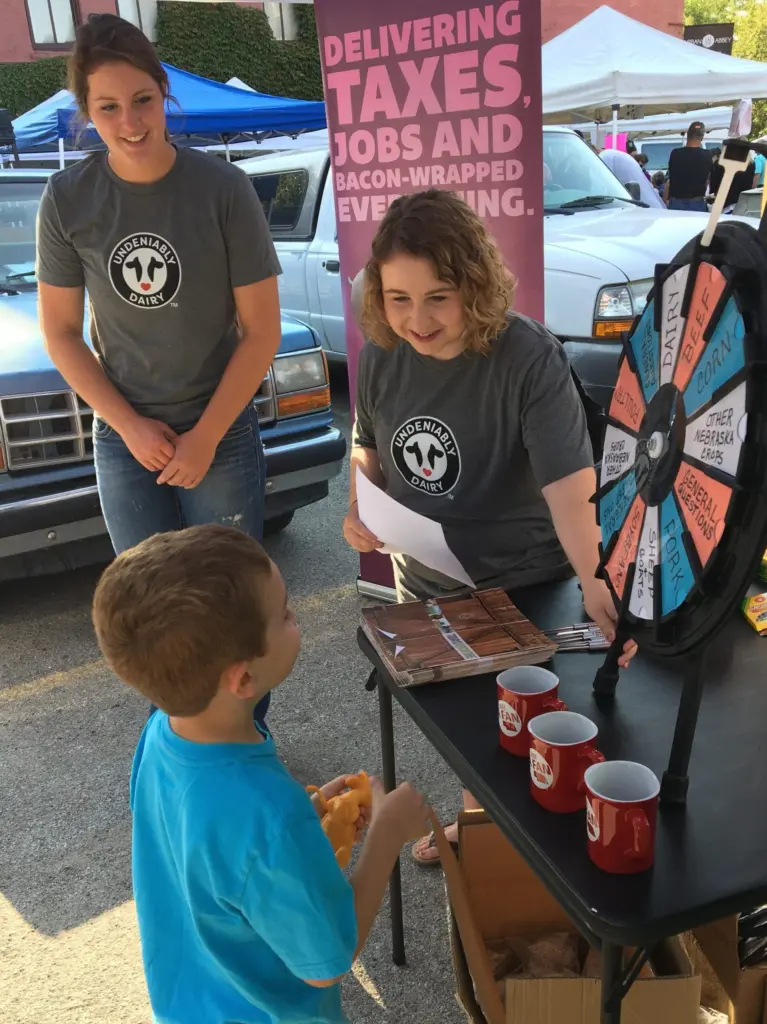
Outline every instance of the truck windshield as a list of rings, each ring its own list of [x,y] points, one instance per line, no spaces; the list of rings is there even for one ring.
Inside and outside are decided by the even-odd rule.
[[[577,207],[578,201],[591,197],[601,197],[604,205],[610,205],[610,200],[631,202],[631,197],[624,187],[607,167],[582,139],[569,132],[557,132],[545,131],[543,135],[544,208],[548,211]]]
[[[34,283],[35,251],[35,228],[37,212],[45,185],[44,181],[26,182],[0,178],[0,286],[13,284]]]

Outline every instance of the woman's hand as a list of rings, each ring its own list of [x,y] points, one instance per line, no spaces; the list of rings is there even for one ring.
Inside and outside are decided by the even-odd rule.
[[[168,425],[158,420],[140,416],[136,416],[129,425],[121,430],[120,435],[133,456],[145,468],[151,471],[163,471],[174,457],[179,437]]]
[[[175,443],[175,454],[164,468],[156,482],[160,485],[164,484],[191,489],[197,486],[207,474],[216,452],[217,444],[207,435],[194,428],[178,436]]]
[[[612,596],[604,581],[594,578],[581,581],[585,609],[590,618],[596,623],[611,643],[615,638],[615,628],[618,617]],[[618,660],[619,667],[627,668],[639,648],[634,640],[628,640],[624,646],[623,653]]]
[[[350,507],[343,524],[343,535],[348,544],[355,550],[361,553],[367,553],[381,548],[383,545],[373,533],[367,529],[361,521],[358,514],[358,505],[356,501]]]

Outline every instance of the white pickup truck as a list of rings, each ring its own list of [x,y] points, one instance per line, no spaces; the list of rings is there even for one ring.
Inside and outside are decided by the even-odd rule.
[[[706,215],[650,209],[638,203],[581,138],[569,129],[543,128],[545,276],[545,323],[564,344],[584,385],[594,399],[606,407],[614,386],[621,334],[644,307],[656,264],[667,262],[705,226]],[[325,148],[272,154],[238,162],[260,194],[283,269],[279,287],[283,312],[315,328],[330,358],[345,359],[345,335],[335,214],[329,154]]]

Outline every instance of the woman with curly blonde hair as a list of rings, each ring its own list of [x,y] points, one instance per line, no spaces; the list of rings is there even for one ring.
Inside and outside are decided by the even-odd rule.
[[[353,298],[366,339],[359,361],[351,467],[350,507],[343,524],[346,541],[360,553],[382,547],[359,519],[355,488],[356,467],[398,502],[442,524],[448,544],[479,588],[501,587],[507,590],[579,576],[586,610],[610,637],[614,633],[615,609],[605,584],[594,576],[598,561],[599,531],[590,499],[597,485],[585,413],[562,345],[540,324],[511,310],[515,283],[482,220],[455,193],[433,190],[398,198],[388,210],[373,241],[371,259],[355,283]],[[461,591],[460,585],[405,555],[392,555],[399,601],[449,596]],[[421,864],[437,863],[438,853],[431,835],[415,844],[412,855]],[[636,649],[630,641],[621,660],[626,665]],[[464,794],[465,807],[477,806],[468,793]],[[457,827],[447,828],[450,840]]]

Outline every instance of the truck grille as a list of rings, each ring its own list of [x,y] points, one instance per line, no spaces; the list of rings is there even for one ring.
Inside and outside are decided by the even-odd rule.
[[[275,391],[271,368],[265,377],[259,390],[253,400],[253,406],[257,413],[259,425],[264,425],[270,423],[276,418],[275,395]]]
[[[0,437],[5,436],[7,451],[7,467],[10,471],[39,468],[87,460],[93,458],[92,426],[94,413],[72,390],[42,394],[0,398]],[[253,401],[260,425],[271,423],[276,417],[274,385],[270,369]]]
[[[81,461],[92,458],[93,448],[91,432],[93,416],[92,410],[71,391],[0,398],[0,425],[6,441],[8,470],[32,469]]]

